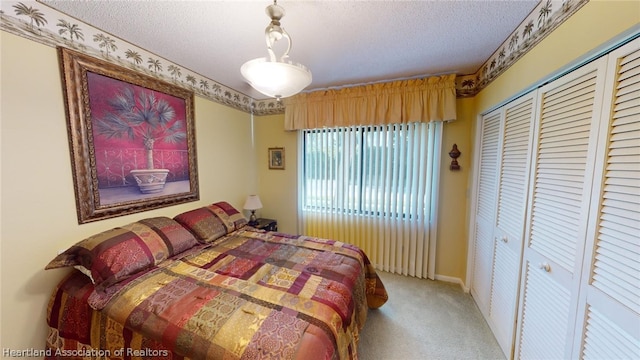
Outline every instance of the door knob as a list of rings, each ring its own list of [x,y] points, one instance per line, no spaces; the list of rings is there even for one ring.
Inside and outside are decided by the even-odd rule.
[[[551,267],[548,263],[544,262],[539,264],[539,268],[545,271],[546,272],[550,272],[551,268]]]

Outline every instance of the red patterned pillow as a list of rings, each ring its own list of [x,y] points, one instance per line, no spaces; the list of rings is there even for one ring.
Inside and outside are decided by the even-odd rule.
[[[194,234],[199,241],[206,243],[211,242],[231,232],[244,227],[247,223],[247,219],[235,208],[226,202],[218,202],[207,206],[189,211],[178,215],[173,218]]]
[[[227,227],[228,233],[241,228],[245,226],[248,222],[244,215],[227,202],[218,202],[209,206],[221,219],[224,222],[226,227]]]
[[[85,239],[75,244],[52,260],[44,269],[51,269],[72,266],[76,267],[91,278],[98,290],[102,290],[139,272],[144,271],[158,264],[164,260],[191,248],[199,244],[192,234],[175,221],[167,217],[155,217],[141,220],[124,226],[111,229]]]

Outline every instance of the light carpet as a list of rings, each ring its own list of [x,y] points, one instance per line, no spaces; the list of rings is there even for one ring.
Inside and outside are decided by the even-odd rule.
[[[459,285],[445,282],[421,279],[383,272],[378,272],[389,294],[389,301],[380,308],[369,311],[367,321],[360,335],[359,346],[359,360],[370,360],[475,359],[505,359],[497,342],[471,296],[463,291]]]

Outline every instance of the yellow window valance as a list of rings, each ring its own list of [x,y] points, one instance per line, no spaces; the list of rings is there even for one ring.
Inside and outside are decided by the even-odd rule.
[[[366,125],[376,125],[398,123],[439,121],[456,120],[456,101],[455,74],[441,76],[374,84],[338,89],[323,90],[299,94],[289,98],[285,99],[285,130],[291,130]]]

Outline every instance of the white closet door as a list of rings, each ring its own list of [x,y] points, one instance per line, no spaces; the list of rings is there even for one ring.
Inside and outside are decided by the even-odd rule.
[[[538,93],[538,119],[535,131],[536,148],[532,173],[525,246],[523,255],[516,357],[526,359],[564,359],[570,356],[577,306],[590,196],[593,175],[598,126],[603,93],[606,59],[598,59],[541,88]]]
[[[603,150],[598,157],[596,174],[601,176],[602,182],[597,182],[592,195],[593,201],[585,261],[577,330],[581,337],[576,336],[573,357],[591,359],[601,358],[640,359],[640,38],[609,54],[607,87],[603,109],[600,143]]]
[[[515,320],[517,313],[517,302],[520,267],[523,241],[531,148],[531,140],[533,131],[535,107],[535,93],[531,93],[504,106],[504,127],[501,154],[496,227],[494,234],[494,248],[489,323],[505,355],[509,358],[512,354],[515,330]]]
[[[473,271],[471,287],[471,292],[480,309],[487,318],[490,297],[493,251],[493,236],[495,224],[498,165],[501,119],[501,111],[497,110],[484,116],[481,122],[481,131],[477,195],[473,241]]]

